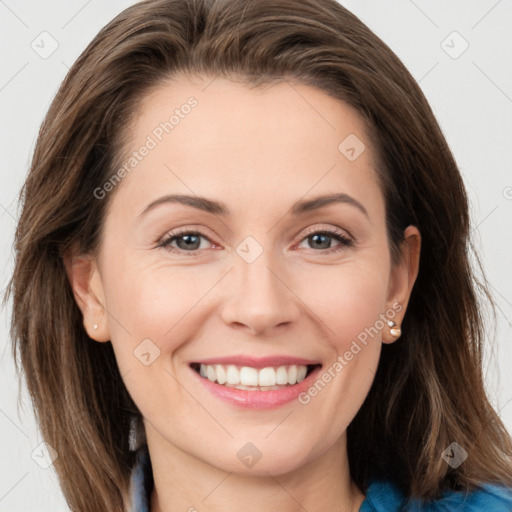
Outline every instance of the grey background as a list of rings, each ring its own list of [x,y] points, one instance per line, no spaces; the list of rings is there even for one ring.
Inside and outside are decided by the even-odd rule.
[[[396,52],[420,84],[432,106],[462,171],[471,201],[473,232],[498,308],[496,328],[489,331],[484,370],[489,396],[508,427],[512,432],[512,372],[508,370],[512,359],[512,244],[511,240],[512,202],[512,42],[510,35],[512,16],[512,1],[424,0],[342,0],[342,4],[356,14]],[[0,0],[0,145],[0,230],[2,234],[0,249],[0,291],[4,290],[12,270],[12,242],[17,214],[17,194],[26,173],[40,123],[62,79],[75,59],[101,28],[132,1],[66,0],[39,2],[32,0]],[[53,468],[48,466],[50,454],[40,448],[41,439],[24,388],[19,415],[17,408],[17,388],[8,332],[9,308],[1,311],[0,334],[0,512],[67,511]]]

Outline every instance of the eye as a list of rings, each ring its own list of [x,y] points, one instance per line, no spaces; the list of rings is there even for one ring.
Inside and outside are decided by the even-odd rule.
[[[208,244],[213,244],[210,238],[198,231],[186,230],[178,230],[168,234],[161,239],[157,246],[165,249],[171,252],[182,253],[188,253],[192,256],[196,256],[198,252],[208,248]],[[345,232],[334,230],[317,228],[308,232],[302,242],[310,242],[309,247],[313,249],[320,249],[316,252],[330,253],[339,251],[345,248],[353,246],[354,242]],[[332,239],[336,240],[339,243],[332,248]],[[201,244],[202,240],[207,241],[206,247]]]
[[[175,231],[168,234],[159,242],[158,247],[161,247],[172,252],[186,252],[193,253],[190,255],[195,255],[195,252],[207,247],[201,247],[201,240],[205,240],[212,244],[211,240],[200,232],[187,230],[182,231]]]
[[[310,242],[310,248],[315,249],[320,249],[321,251],[329,253],[338,251],[353,245],[353,241],[348,235],[341,231],[324,229],[318,229],[318,228],[307,233],[303,241]],[[332,248],[332,239],[336,240],[339,244]]]

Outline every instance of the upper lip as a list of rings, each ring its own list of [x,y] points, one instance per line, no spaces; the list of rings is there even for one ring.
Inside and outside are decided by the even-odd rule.
[[[322,364],[318,361],[283,355],[270,356],[264,357],[255,357],[244,355],[235,356],[217,357],[194,361],[192,363],[209,365],[220,364],[225,365],[246,366],[256,368],[275,367],[289,365],[315,365]]]

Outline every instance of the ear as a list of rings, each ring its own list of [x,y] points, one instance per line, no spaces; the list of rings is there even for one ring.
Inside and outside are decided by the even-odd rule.
[[[89,337],[99,342],[103,342],[110,341],[110,337],[105,306],[105,299],[102,280],[97,261],[93,256],[86,254],[78,254],[72,249],[63,254],[63,259],[67,274],[76,302],[82,313],[83,319],[84,327]]]
[[[419,271],[419,265],[421,245],[421,235],[417,227],[412,225],[407,227],[404,233],[404,240],[401,247],[402,257],[400,261],[392,267],[388,290],[387,306],[389,311],[393,311],[396,313],[394,318],[388,317],[400,327],[405,314],[411,293]],[[397,340],[399,336],[393,336],[390,331],[390,327],[386,325],[383,330],[382,343],[391,343]]]

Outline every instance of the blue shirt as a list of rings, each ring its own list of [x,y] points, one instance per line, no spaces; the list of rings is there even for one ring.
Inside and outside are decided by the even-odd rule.
[[[358,512],[482,512],[512,512],[512,488],[491,484],[482,484],[481,488],[471,493],[447,491],[438,500],[422,504],[418,501],[411,501],[405,506],[407,500],[398,488],[392,482],[380,480],[373,480],[368,487],[365,499]],[[130,492],[132,501],[130,512],[149,512],[149,502],[154,483],[147,444],[137,449],[136,462],[132,471]]]

